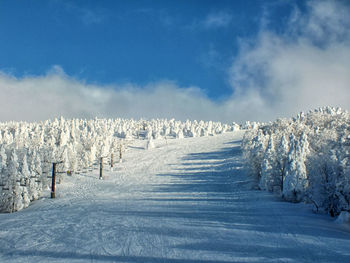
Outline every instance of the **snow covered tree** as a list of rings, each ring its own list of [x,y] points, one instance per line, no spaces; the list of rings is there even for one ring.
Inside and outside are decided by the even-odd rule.
[[[288,161],[289,144],[287,140],[285,135],[284,134],[281,138],[281,141],[277,150],[276,155],[277,153],[276,159],[277,157],[277,168],[278,178],[275,179],[277,179],[276,184],[279,188],[280,191],[283,192],[283,186],[286,168]]]
[[[309,146],[306,135],[304,132],[301,136],[300,140],[292,134],[290,138],[290,144],[288,158],[288,164],[285,176],[283,188],[283,196],[286,200],[291,201],[300,201],[303,199],[306,192],[306,188],[308,187],[308,179],[305,162],[306,162],[307,155],[309,152]]]
[[[20,210],[23,208],[23,199],[22,194],[23,190],[21,186],[20,185],[20,179],[19,166],[17,154],[15,149],[12,149],[10,154],[10,158],[8,160],[8,173],[10,193],[12,195],[11,202],[13,203],[8,204],[9,206],[9,211],[7,212],[12,212]]]
[[[149,150],[155,148],[154,141],[153,143],[153,138],[152,137],[150,138],[149,139],[147,143],[146,149]]]
[[[341,212],[349,210],[350,196],[349,176],[350,120],[350,114],[338,108],[325,107],[306,113],[301,113],[294,119],[280,119],[272,123],[260,125],[256,128],[248,122],[244,127],[248,129],[241,144],[249,173],[255,177],[259,178],[259,170],[261,175],[260,188],[269,190],[268,178],[275,170],[277,176],[272,176],[277,178],[275,185],[279,185],[283,196],[286,200],[296,202],[301,201],[312,202],[318,210],[322,209],[334,216]],[[270,151],[270,140],[262,159],[263,139],[268,135],[273,135],[276,142],[280,140],[280,144]]]
[[[21,167],[21,184],[23,185],[27,185],[28,182],[30,177],[30,174],[27,161],[27,155],[25,152],[23,155]]]
[[[245,157],[249,157],[245,160],[250,163],[249,167],[250,169],[250,173],[253,178],[257,183],[260,181],[261,177],[261,168],[262,160],[264,159],[264,155],[266,147],[266,138],[262,131],[263,130],[257,130],[257,134],[251,142],[250,151],[249,155]]]
[[[183,130],[181,129],[179,129],[176,134],[176,138],[179,139],[183,139],[184,137]]]
[[[259,187],[263,190],[273,191],[273,189],[276,184],[276,183],[278,176],[276,173],[278,173],[278,170],[276,168],[276,153],[274,145],[274,139],[273,135],[270,135],[268,143],[268,145],[264,154],[264,155],[261,167],[261,176],[259,184]]]
[[[42,164],[40,156],[35,150],[33,153],[33,160],[32,167],[33,175],[36,179],[37,184],[36,185],[36,191],[40,194],[43,188],[42,175],[43,177],[42,168]]]
[[[1,203],[12,204],[12,206],[4,209],[10,211],[27,207],[29,200],[33,201],[39,197],[44,189],[50,186],[49,174],[51,174],[52,162],[65,161],[57,168],[61,171],[71,170],[75,171],[79,168],[85,168],[92,165],[101,155],[109,157],[111,153],[118,153],[122,162],[123,154],[127,148],[127,142],[132,140],[136,137],[148,140],[149,149],[154,147],[153,139],[157,139],[170,137],[177,138],[203,136],[234,130],[233,125],[224,125],[218,122],[190,121],[183,122],[163,119],[146,120],[106,119],[81,120],[77,119],[67,120],[62,118],[36,123],[14,122],[0,123],[0,185],[5,185],[1,188],[5,189],[2,193],[6,193],[6,198],[1,197]],[[13,153],[20,157],[20,165],[16,166],[16,157]],[[117,141],[117,138],[124,138],[124,141]]]
[[[153,131],[151,127],[148,127],[146,135],[146,137],[148,140],[153,137]]]
[[[5,150],[5,148],[2,144],[0,147],[0,174],[2,174],[6,168],[7,164],[7,156]]]
[[[67,150],[69,166],[69,170],[72,172],[76,172],[78,167],[78,162],[75,150],[75,148],[72,144],[68,144],[70,145],[67,145]]]
[[[23,156],[21,167],[21,172],[20,185],[22,188],[22,198],[23,208],[25,208],[29,206],[30,202],[30,198],[28,188],[29,186],[30,174],[27,161],[27,153],[24,153]]]

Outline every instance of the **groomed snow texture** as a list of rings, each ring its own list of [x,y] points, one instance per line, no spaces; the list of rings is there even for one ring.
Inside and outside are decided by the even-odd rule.
[[[167,140],[161,139],[154,140],[154,148],[145,151],[147,140],[139,140],[130,145],[124,155],[122,163],[118,163],[112,171],[105,170],[103,180],[98,180],[98,171],[86,172],[65,177],[64,182],[57,187],[56,199],[49,199],[49,192],[44,192],[42,198],[34,202],[27,208],[19,212],[0,214],[0,262],[52,262],[149,262],[154,263],[167,262],[171,263],[282,262],[350,262],[350,232],[344,225],[334,223],[332,217],[312,213],[309,205],[283,202],[277,197],[267,192],[251,190],[248,178],[243,172],[243,163],[240,146],[243,132],[237,131],[215,136]]]

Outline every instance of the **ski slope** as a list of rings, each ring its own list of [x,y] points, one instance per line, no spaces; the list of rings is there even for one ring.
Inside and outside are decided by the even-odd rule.
[[[266,192],[251,190],[249,181],[243,172],[240,142],[243,132],[235,132],[212,137],[160,140],[155,141],[156,148],[145,151],[146,141],[136,141],[130,145],[123,162],[117,165],[113,171],[104,171],[104,180],[98,180],[98,171],[84,173],[65,178],[64,183],[57,185],[56,199],[49,199],[49,193],[25,210],[10,214],[0,214],[0,262],[149,262],[153,263],[168,262],[173,263],[214,262],[218,263],[233,262],[350,262],[350,231],[346,226],[334,224],[333,219],[325,215],[313,214],[309,205],[287,203]]]

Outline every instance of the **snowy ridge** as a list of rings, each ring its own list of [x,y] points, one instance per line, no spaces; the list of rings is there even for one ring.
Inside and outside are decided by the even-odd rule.
[[[260,126],[247,132],[242,143],[242,147],[249,173],[256,181],[258,187],[263,190],[273,191],[280,195],[286,200],[294,202],[304,201],[313,203],[317,211],[322,210],[333,216],[339,215],[341,211],[350,211],[350,117],[349,113],[338,108],[324,107],[305,114],[301,113],[294,119],[279,119],[272,123]]]
[[[218,122],[190,121],[183,122],[163,119],[159,120],[98,119],[88,120],[77,119],[67,120],[62,118],[38,123],[12,122],[0,123],[0,212],[11,212],[20,210],[28,206],[31,201],[38,199],[44,190],[50,186],[51,180],[52,162],[63,162],[57,166],[59,171],[72,173],[87,169],[94,169],[98,163],[99,158],[103,157],[110,162],[111,155],[121,158],[128,145],[134,140],[149,140],[149,148],[152,148],[152,139],[211,136],[239,129],[239,125],[234,123],[230,125]],[[59,181],[64,177],[59,174]]]

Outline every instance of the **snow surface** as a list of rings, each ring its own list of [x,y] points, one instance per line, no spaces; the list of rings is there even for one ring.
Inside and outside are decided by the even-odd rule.
[[[123,163],[117,164],[112,171],[104,171],[104,180],[98,180],[98,170],[91,172],[87,171],[79,175],[67,176],[62,184],[57,185],[56,199],[49,199],[49,193],[26,209],[12,214],[0,214],[0,262],[160,262],[181,263],[204,262],[350,262],[350,230],[334,223],[333,219],[326,215],[312,214],[310,206],[303,204],[286,203],[267,192],[251,190],[249,181],[243,170],[240,143],[243,133],[239,131],[210,137],[163,140],[154,140],[155,148],[145,151],[147,140],[135,141],[123,157]]]

